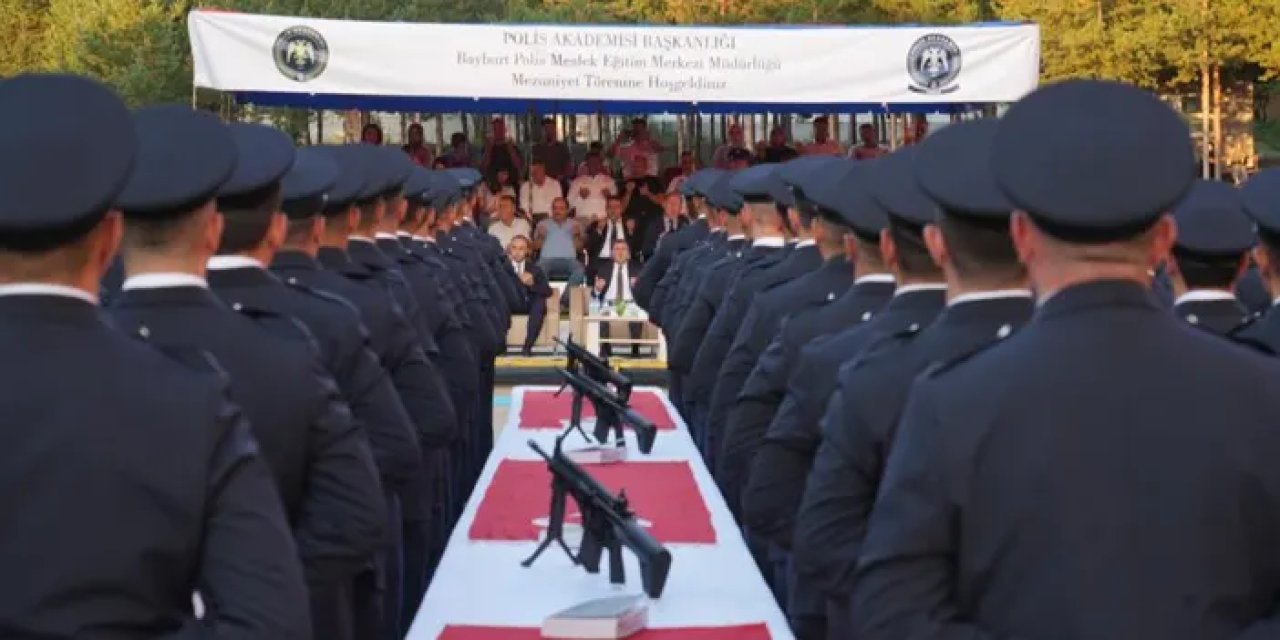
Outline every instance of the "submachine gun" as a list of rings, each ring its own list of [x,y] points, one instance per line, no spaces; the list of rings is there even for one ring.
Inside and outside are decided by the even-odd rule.
[[[599,357],[572,340],[562,341],[556,338],[556,342],[565,348],[567,356],[566,370],[586,376],[602,385],[612,384],[618,397],[625,403],[629,403],[633,386],[633,382],[627,377],[612,368],[607,359]]]
[[[608,551],[609,576],[611,584],[625,584],[622,547],[629,549],[639,560],[643,590],[650,598],[659,598],[663,592],[672,561],[671,553],[655,540],[637,521],[623,492],[616,496],[601,485],[581,467],[562,454],[561,446],[565,434],[557,438],[554,454],[549,455],[532,440],[528,445],[545,460],[552,475],[552,492],[549,523],[545,537],[529,558],[521,563],[528,568],[555,541],[574,563],[581,566],[590,574],[599,573],[602,553]],[[566,507],[566,499],[573,496],[582,516],[583,538],[577,555],[572,552],[562,538]]]
[[[576,430],[586,436],[581,426],[582,402],[584,398],[592,403],[596,416],[595,426],[593,435],[596,442],[603,444],[608,440],[611,431],[614,432],[615,441],[619,447],[624,446],[624,426],[630,426],[635,434],[639,451],[644,454],[651,453],[656,438],[657,430],[654,424],[630,408],[625,400],[616,395],[606,387],[587,377],[571,371],[557,369],[558,373],[565,379],[565,387],[572,387],[574,395],[569,428],[568,431]]]

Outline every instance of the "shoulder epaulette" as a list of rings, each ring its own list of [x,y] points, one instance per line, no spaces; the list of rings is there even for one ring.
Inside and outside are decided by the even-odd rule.
[[[1258,311],[1247,316],[1239,323],[1226,333],[1228,336],[1234,338],[1238,337],[1261,319],[1263,314]]]
[[[278,337],[305,342],[314,352],[319,353],[319,347],[314,335],[306,324],[293,316],[271,309],[237,303],[232,305],[233,309],[253,322],[259,327]]]
[[[335,272],[348,279],[358,281],[365,281],[373,279],[373,274],[361,266],[352,263],[346,264]]]
[[[1002,340],[994,340],[983,344],[967,352],[949,359],[934,362],[924,369],[920,377],[927,379],[931,379],[942,375],[994,346],[1002,343]]]
[[[308,295],[342,307],[342,308],[359,316],[359,310],[348,300],[338,295],[312,287],[298,281],[294,278],[289,278],[284,281],[290,287]],[[371,274],[368,278],[372,278]]]
[[[214,356],[204,349],[188,346],[168,344],[154,341],[150,331],[145,325],[140,325],[128,334],[132,337],[147,344],[169,360],[185,368],[195,372],[206,374],[213,374],[221,378],[225,382],[229,381],[229,374],[218,362]]]

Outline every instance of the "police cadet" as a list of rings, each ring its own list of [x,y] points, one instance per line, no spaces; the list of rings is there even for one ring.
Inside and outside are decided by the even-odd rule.
[[[766,342],[772,335],[772,330],[759,330],[755,328],[760,318],[753,309],[757,297],[783,283],[794,280],[814,271],[823,263],[823,257],[812,237],[812,218],[802,220],[795,211],[795,202],[788,183],[781,177],[788,171],[807,173],[808,167],[828,161],[824,159],[810,158],[796,165],[759,165],[774,168],[771,174],[755,185],[759,197],[769,198],[775,204],[772,221],[790,221],[786,226],[794,230],[795,243],[782,252],[774,252],[772,260],[762,260],[744,269],[723,304],[698,355],[713,373],[710,388],[710,402],[707,423],[707,445],[716,461],[723,448],[724,432],[729,410],[758,355],[758,349],[744,346],[737,338],[743,326],[750,333],[766,334],[756,342]],[[739,515],[736,498],[729,501],[732,513]]]
[[[1277,637],[1280,586],[1280,550],[1271,542],[1280,536],[1280,431],[1280,367],[1272,359],[1191,327],[1158,306],[1148,288],[1148,271],[1174,245],[1175,225],[1167,214],[1190,186],[1193,155],[1187,124],[1158,98],[1134,87],[1099,81],[1072,81],[1041,88],[1010,108],[999,126],[990,159],[998,186],[1015,206],[1011,235],[1041,302],[1032,321],[1012,338],[928,371],[913,387],[892,445],[855,576],[853,605],[860,638],[949,637],[1234,639]]]
[[[785,185],[778,197],[788,206],[791,225],[801,239],[787,258],[758,276],[757,282],[761,292],[753,298],[721,367],[715,384],[710,424],[713,440],[720,442],[714,474],[718,482],[728,480],[739,487],[744,483],[747,469],[738,454],[742,450],[743,436],[728,419],[744,383],[784,317],[801,310],[832,301],[853,283],[853,270],[845,257],[844,242],[845,227],[842,220],[830,221],[820,218],[820,209],[803,197],[805,183],[822,178],[823,174],[834,175],[841,172],[847,162],[832,156],[807,156],[778,166],[778,176]],[[731,512],[741,518],[739,494],[725,495]],[[763,428],[749,438],[748,449],[753,452],[762,433]]]
[[[711,257],[711,262],[702,271],[701,278],[696,278],[688,284],[688,302],[676,334],[676,338],[669,353],[671,361],[669,367],[682,375],[683,381],[682,393],[690,432],[703,456],[707,457],[705,423],[710,398],[691,395],[692,391],[705,385],[705,381],[698,378],[694,365],[697,353],[723,299],[740,269],[750,248],[745,220],[749,215],[741,196],[729,184],[732,174],[724,174],[711,188],[713,205],[720,211],[729,238],[723,254]],[[773,238],[770,242],[772,251],[781,248],[782,238]]]
[[[932,363],[954,359],[1006,338],[1029,320],[1034,307],[1026,276],[1008,232],[1012,206],[997,187],[988,164],[971,160],[988,156],[998,123],[994,118],[955,124],[928,138],[918,150],[916,180],[942,212],[937,223],[925,228],[925,241],[934,260],[942,266],[948,285],[948,306],[932,325],[897,333],[870,346],[859,358],[842,366],[837,385],[822,422],[823,437],[809,475],[793,535],[793,555],[798,573],[815,579],[820,590],[836,601],[849,599],[859,549],[888,451],[912,381]],[[828,638],[855,637],[850,618],[828,619]]]
[[[1259,245],[1254,252],[1254,258],[1266,288],[1273,292],[1280,291],[1280,200],[1280,170],[1266,169],[1254,175],[1241,189],[1241,196],[1247,214],[1256,223]],[[1275,353],[1280,354],[1280,314],[1276,314],[1274,302],[1256,321],[1236,332],[1234,336],[1263,345]]]
[[[706,186],[716,179],[720,172],[714,169],[704,169],[696,172],[681,184],[680,189],[694,218],[692,223],[676,230],[669,240],[660,241],[657,255],[663,253],[663,243],[670,245],[665,251],[670,254],[668,265],[650,285],[652,290],[647,295],[646,310],[652,321],[665,331],[670,329],[663,324],[665,306],[672,289],[682,276],[681,270],[693,251],[705,245],[719,228],[718,222],[714,219],[712,208],[708,205],[705,192]]]
[[[454,224],[449,236],[454,242],[469,247],[480,255],[488,278],[487,282],[504,312],[506,328],[510,329],[510,318],[516,308],[520,308],[521,291],[516,277],[498,240],[477,225],[475,218],[479,210],[478,200],[480,196],[478,189],[482,180],[480,173],[474,169],[466,168],[445,169],[445,172],[457,181],[462,193],[454,213]]]
[[[787,383],[801,348],[816,338],[868,321],[892,296],[895,284],[881,253],[879,239],[888,222],[884,209],[870,196],[871,161],[863,160],[852,166],[835,164],[824,166],[820,174],[805,183],[805,197],[830,216],[839,215],[849,230],[844,239],[846,259],[852,263],[853,285],[839,297],[813,308],[800,310],[782,320],[777,331],[758,359],[743,386],[730,413],[729,422],[740,438],[736,438],[731,453],[737,460],[728,462],[723,474],[732,472],[755,457],[758,451],[767,456],[789,456],[788,450],[769,450],[774,446],[761,440],[786,396]],[[750,527],[761,532],[775,544],[785,549],[790,548],[790,528],[776,526],[771,515],[765,513],[764,506],[770,502],[758,494],[754,500],[744,500],[743,513]]]
[[[324,364],[334,378],[356,417],[366,431],[376,453],[395,457],[380,469],[386,478],[390,467],[399,487],[417,474],[421,466],[421,451],[389,376],[368,345],[367,333],[357,312],[345,302],[304,287],[286,284],[266,269],[286,234],[287,218],[280,210],[280,181],[293,164],[296,151],[285,133],[264,125],[240,123],[229,125],[238,148],[238,164],[232,178],[219,189],[217,206],[226,221],[217,255],[209,260],[207,277],[212,290],[231,306],[250,306],[292,316],[303,322],[315,337]],[[372,637],[371,629],[386,629],[385,606],[375,606],[370,602],[391,590],[372,585],[367,571],[357,578],[354,597],[357,638]],[[398,585],[400,532],[399,504],[388,503],[388,534],[377,576],[383,584]]]
[[[0,558],[0,621],[5,636],[32,638],[112,637],[126,640],[150,638],[311,638],[306,586],[289,524],[247,421],[228,397],[226,378],[200,353],[165,355],[142,339],[117,332],[96,307],[97,288],[122,235],[122,218],[113,204],[134,165],[138,144],[130,113],[115,95],[94,81],[66,75],[18,75],[0,83],[0,337],[0,362],[6,387],[0,479],[11,495],[0,508]],[[218,603],[197,620],[192,609],[192,594],[199,589],[203,601]],[[89,136],[96,142],[71,153]]]
[[[220,240],[222,221],[214,205],[214,194],[236,167],[237,150],[228,128],[214,115],[180,106],[143,108],[133,116],[140,145],[131,178],[116,201],[125,214],[124,261],[127,278],[112,305],[112,315],[120,330],[144,336],[155,344],[205,350],[229,375],[232,399],[243,408],[276,481],[276,487],[293,530],[311,591],[313,629],[322,638],[353,638],[351,590],[354,576],[370,561],[385,539],[386,511],[368,442],[349,412],[329,374],[321,366],[310,333],[296,320],[243,304],[233,311],[209,291],[203,273]],[[202,150],[196,155],[185,153],[191,143]]]
[[[795,361],[785,396],[765,436],[765,445],[751,464],[747,487],[734,487],[729,490],[746,491],[748,527],[785,548],[795,548],[787,539],[794,528],[795,516],[821,435],[818,424],[835,384],[839,366],[857,357],[867,346],[888,335],[929,325],[945,305],[945,284],[942,273],[924,245],[924,230],[936,217],[936,204],[922,193],[915,179],[917,147],[909,147],[877,160],[868,177],[872,196],[888,215],[888,228],[882,236],[882,252],[898,284],[893,296],[881,312],[862,323],[803,347]],[[797,590],[811,589],[812,578],[798,571],[794,577]],[[828,602],[828,617],[842,617],[837,601],[835,613]]]
[[[637,304],[647,312],[651,317],[656,315],[653,305],[653,296],[658,284],[669,269],[677,256],[693,246],[707,235],[709,229],[704,216],[696,206],[689,206],[688,210],[697,213],[697,220],[662,236],[658,241],[657,248],[651,257],[645,264],[637,280],[633,293]],[[687,201],[692,199],[697,183],[708,175],[711,170],[703,169],[693,173],[681,184],[680,193]]]
[[[1254,225],[1244,212],[1239,192],[1233,187],[1219,181],[1197,180],[1184,199],[1172,212],[1179,231],[1172,252],[1165,264],[1176,298],[1173,308],[1175,314],[1192,324],[1223,336],[1242,325],[1249,317],[1248,311],[1235,297],[1233,289],[1249,265],[1249,252],[1255,243]]]

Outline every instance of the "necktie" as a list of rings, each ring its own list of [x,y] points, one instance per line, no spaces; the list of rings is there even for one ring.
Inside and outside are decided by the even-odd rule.
[[[617,301],[624,300],[623,295],[623,273],[624,265],[617,263],[615,265],[615,277],[616,279],[614,291],[614,300]]]

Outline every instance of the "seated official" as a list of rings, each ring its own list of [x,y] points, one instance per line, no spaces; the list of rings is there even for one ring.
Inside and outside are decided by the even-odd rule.
[[[630,303],[634,301],[633,291],[640,269],[639,263],[631,259],[630,245],[625,239],[619,238],[612,243],[612,257],[610,261],[597,264],[593,270],[593,299],[606,308],[610,308],[622,301]],[[642,322],[629,322],[628,327],[632,341],[640,339],[643,326]],[[601,339],[609,339],[612,322],[604,322],[600,325]],[[601,348],[601,355],[607,357],[611,354],[610,344],[606,343]],[[633,358],[638,356],[638,346],[633,345],[631,350]]]
[[[589,221],[585,234],[585,246],[589,259],[590,270],[593,274],[603,268],[607,269],[614,256],[614,246],[617,241],[622,241],[628,244],[628,257],[634,253],[631,248],[635,229],[634,221],[625,220],[623,198],[611,196],[607,199],[606,218]]]
[[[582,229],[577,220],[569,217],[569,209],[567,201],[561,197],[553,201],[551,217],[538,223],[533,238],[533,248],[541,253],[537,263],[549,276],[568,280],[571,285],[584,283],[585,271],[577,256],[581,251],[584,243]]]
[[[524,236],[516,236],[508,245],[507,252],[525,294],[525,307],[516,311],[527,314],[527,331],[522,351],[525,356],[531,355],[532,347],[542,329],[547,311],[547,301],[554,293],[544,272],[535,264],[528,261],[531,245],[530,240]]]

